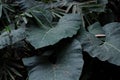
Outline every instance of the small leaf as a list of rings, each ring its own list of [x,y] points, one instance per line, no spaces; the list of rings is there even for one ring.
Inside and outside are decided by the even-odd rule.
[[[100,34],[104,34],[105,33],[103,29],[102,28],[102,27],[99,22],[95,22],[95,23],[89,26],[88,29],[89,32],[95,35]]]
[[[34,17],[32,15],[26,12],[24,14],[29,17]]]
[[[23,20],[26,25],[28,22],[26,17],[22,17]]]
[[[28,76],[29,80],[41,80],[39,79],[44,80],[79,80],[79,78],[81,74],[83,65],[82,52],[81,47],[79,41],[75,40],[71,41],[72,42],[62,44],[63,46],[64,47],[59,46],[55,51],[56,51],[55,54],[57,54],[57,59],[55,64],[51,63],[50,63],[48,59],[42,57],[42,56],[40,57],[36,57],[36,56],[28,58],[24,58],[23,61],[24,65],[28,67],[29,71],[29,72]]]
[[[8,32],[10,32],[11,31],[10,26],[5,26],[5,30]]]
[[[15,80],[15,78],[9,70],[7,70],[8,73],[12,80]]]
[[[11,67],[9,67],[9,71],[10,70],[16,75],[20,77],[22,77],[22,75],[15,69]]]

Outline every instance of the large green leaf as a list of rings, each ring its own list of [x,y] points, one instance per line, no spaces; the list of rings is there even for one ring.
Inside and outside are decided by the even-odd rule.
[[[83,65],[82,52],[81,47],[79,41],[75,40],[74,40],[71,42],[63,44],[64,45],[57,49],[56,48],[55,54],[59,54],[57,56],[56,63],[50,63],[50,61],[46,58],[42,56],[41,57],[33,56],[35,57],[25,58],[23,60],[24,65],[28,67],[29,73],[28,75],[29,79],[30,80],[79,80],[79,76],[80,77]]]
[[[60,19],[58,23],[55,27],[51,27],[51,28],[49,27],[43,28],[43,26],[39,27],[31,26],[27,29],[28,35],[29,36],[25,39],[28,41],[37,49],[40,48],[47,46],[52,45],[56,43],[62,39],[64,38],[71,37],[77,33],[77,32],[80,28],[81,22],[81,18],[79,14],[70,14],[66,15],[62,18]]]
[[[85,37],[84,35],[82,38],[82,36],[78,38],[82,45],[85,51],[87,51],[91,56],[96,57],[103,61],[107,61],[106,60],[111,63],[114,64],[115,64],[120,66],[120,41],[119,43],[120,39],[120,23],[115,22],[113,23],[112,23],[105,25],[103,29],[104,29],[106,36],[105,42],[102,44],[100,43],[98,39],[94,37],[88,36]],[[91,35],[89,34],[88,34],[86,35]]]

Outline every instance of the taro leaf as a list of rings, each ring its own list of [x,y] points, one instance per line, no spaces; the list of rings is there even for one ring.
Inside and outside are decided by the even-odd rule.
[[[23,58],[23,61],[24,65],[28,67],[29,71],[28,75],[29,79],[30,80],[79,80],[79,76],[80,77],[83,65],[84,61],[83,63],[82,54],[81,46],[79,42],[80,41],[75,40],[71,42],[66,45],[65,43],[63,46],[64,47],[59,48],[56,53],[57,54],[57,59],[55,64],[50,63],[49,60],[46,59],[41,56],[42,57],[36,57],[36,56],[28,58]]]
[[[26,35],[25,34],[25,28],[20,28],[16,30],[12,30],[11,33],[7,32],[2,33],[0,36],[0,49],[1,49],[8,46],[8,45],[12,45],[13,44],[24,39],[25,39]]]
[[[98,47],[101,43],[102,45],[102,41],[95,37],[96,36],[82,29],[80,29],[79,34],[78,32],[77,38],[80,42],[82,44],[83,50],[88,52],[93,55],[91,52],[93,49],[94,51],[94,47],[95,49],[97,45]]]
[[[100,34],[104,34],[105,33],[103,29],[102,28],[102,27],[99,22],[95,22],[95,23],[89,26],[88,29],[89,32],[95,35]]]
[[[112,23],[105,25],[103,29],[104,29],[106,36],[105,42],[104,43],[100,45],[101,44],[96,42],[100,42],[96,39],[98,38],[87,36],[85,37],[84,35],[82,38],[82,36],[78,38],[80,40],[83,47],[85,51],[87,51],[91,56],[96,57],[103,61],[107,61],[106,60],[111,63],[117,65],[119,65],[120,67],[120,41],[119,43],[120,39],[120,23],[115,22],[113,23]]]
[[[62,18],[61,18],[56,26],[51,28],[50,27],[44,28],[41,26],[42,27],[37,27],[33,26],[29,27],[27,31],[28,35],[29,36],[25,39],[31,43],[31,45],[33,45],[36,49],[44,47],[55,44],[56,43],[62,39],[64,38],[71,37],[77,33],[77,32],[80,28],[81,22],[81,18],[79,14],[70,14],[66,15]]]
[[[22,9],[27,9],[33,7],[35,4],[35,0],[16,0],[16,1],[19,5],[21,8]]]

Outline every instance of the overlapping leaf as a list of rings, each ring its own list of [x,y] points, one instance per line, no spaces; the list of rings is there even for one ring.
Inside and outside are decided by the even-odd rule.
[[[58,24],[54,27],[54,26],[51,28],[47,26],[45,27],[47,28],[43,28],[43,26],[39,27],[34,26],[30,26],[27,31],[28,35],[29,36],[25,39],[28,41],[37,49],[40,48],[47,46],[52,45],[56,43],[62,39],[64,38],[71,37],[77,33],[77,32],[80,28],[81,23],[81,19],[80,15],[76,14],[69,14],[65,16],[59,20]]]
[[[80,77],[83,65],[82,52],[81,47],[79,41],[75,40],[73,40],[73,41],[69,43],[65,43],[63,47],[57,49],[55,53],[56,54],[58,54],[57,57],[55,64],[50,63],[50,61],[43,57],[36,57],[36,56],[29,58],[24,58],[23,61],[24,65],[28,67],[29,71],[28,77],[29,75],[29,80],[79,80],[79,76]]]
[[[86,33],[88,32],[83,33],[86,34],[86,38],[84,35],[82,38],[82,36],[78,38],[79,40],[79,42],[80,40],[85,51],[87,51],[90,55],[94,57],[98,57],[100,60],[104,61],[108,60],[107,61],[113,64],[119,65],[120,67],[120,42],[119,44],[120,38],[120,23],[114,22],[115,23],[111,23],[104,26],[103,30],[105,31],[106,37],[105,41],[102,45],[101,43],[98,39],[93,36],[93,37],[87,35],[91,35]]]
[[[104,29],[103,31],[102,27],[99,22],[95,22],[95,23],[89,26],[88,29],[89,32],[95,35],[100,34],[104,34]]]

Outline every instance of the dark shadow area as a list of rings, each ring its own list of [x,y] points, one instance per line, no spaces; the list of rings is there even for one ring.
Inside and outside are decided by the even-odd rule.
[[[96,58],[89,57],[91,56],[89,55],[85,52],[84,51],[83,55],[85,63],[84,66],[81,78],[79,79],[82,80],[120,80],[120,67],[117,66],[109,63],[106,61],[101,61]]]

